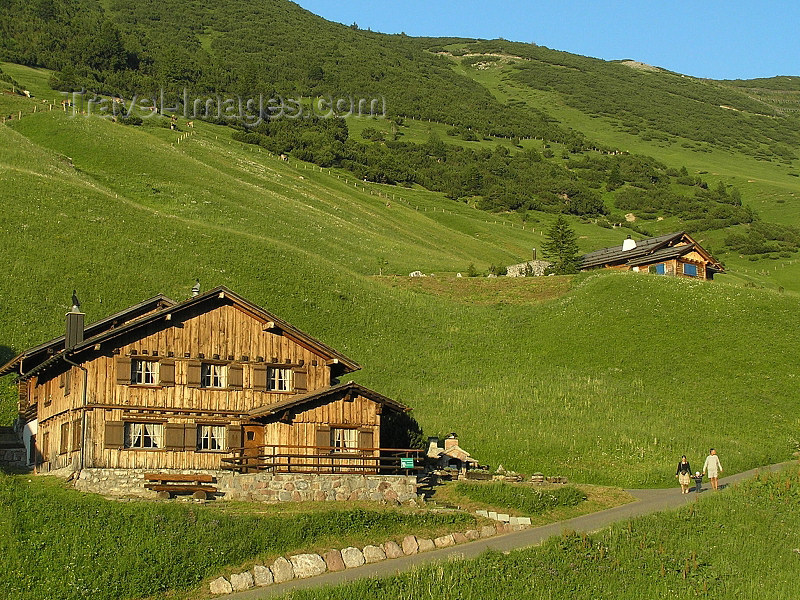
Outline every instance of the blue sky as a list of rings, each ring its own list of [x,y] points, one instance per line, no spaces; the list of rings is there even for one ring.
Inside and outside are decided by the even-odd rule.
[[[693,76],[721,79],[800,75],[800,0],[727,1],[709,0],[640,1],[516,0],[407,0],[402,2],[371,0],[296,0],[301,6],[329,20],[388,33],[404,32],[416,36],[452,36],[506,39],[534,43],[556,49],[609,60],[630,58]]]

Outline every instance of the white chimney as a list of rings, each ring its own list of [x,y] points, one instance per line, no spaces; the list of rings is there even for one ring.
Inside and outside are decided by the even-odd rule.
[[[630,235],[628,235],[626,239],[624,241],[622,246],[622,250],[623,252],[628,251],[635,249],[637,245],[636,244],[635,240],[632,239]]]

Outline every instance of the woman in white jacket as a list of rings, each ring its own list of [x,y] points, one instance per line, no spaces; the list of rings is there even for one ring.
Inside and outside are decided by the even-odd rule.
[[[718,490],[718,475],[723,471],[718,457],[714,448],[710,448],[710,455],[706,458],[703,469],[703,475],[707,474],[713,490]]]

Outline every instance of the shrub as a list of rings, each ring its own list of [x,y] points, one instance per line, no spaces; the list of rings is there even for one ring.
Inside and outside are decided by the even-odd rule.
[[[134,115],[128,116],[122,116],[118,118],[118,122],[125,125],[136,126],[141,126],[143,122],[142,118],[138,116]]]
[[[528,514],[538,514],[562,506],[575,506],[586,500],[586,496],[579,490],[571,485],[552,489],[539,489],[524,485],[518,485],[503,483],[477,484],[458,482],[455,489],[457,493],[474,501],[497,507],[504,507]]]

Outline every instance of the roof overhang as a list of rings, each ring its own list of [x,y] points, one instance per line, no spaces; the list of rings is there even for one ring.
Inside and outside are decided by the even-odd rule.
[[[248,412],[251,418],[263,418],[281,415],[282,413],[324,400],[335,400],[350,394],[361,395],[398,412],[407,412],[411,410],[408,406],[352,381],[338,384],[286,399],[280,402],[255,408]]]

